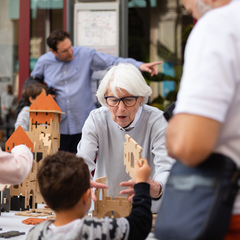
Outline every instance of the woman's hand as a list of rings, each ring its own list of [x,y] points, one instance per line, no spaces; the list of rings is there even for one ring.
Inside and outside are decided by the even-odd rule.
[[[121,196],[122,195],[125,194],[129,195],[128,199],[130,202],[133,198],[133,197],[135,194],[134,188],[133,188],[136,183],[141,182],[148,182],[150,178],[151,170],[151,169],[148,164],[147,160],[142,158],[140,161],[136,160],[135,159],[134,166],[136,177],[136,182],[132,180],[130,180],[127,182],[121,182],[119,186],[128,187],[130,188],[120,191]],[[140,163],[141,161],[141,165]]]
[[[135,184],[136,183],[132,180],[130,180],[126,182],[122,182],[121,181],[120,186],[124,187],[128,187],[128,188],[121,191],[120,192],[121,195],[128,195],[128,200],[131,201],[132,201],[133,197],[135,194],[134,188],[133,188]]]
[[[94,202],[97,200],[95,193],[93,188],[99,189],[97,188],[104,189],[108,189],[108,186],[107,185],[102,183],[98,183],[94,181],[90,180],[91,190],[91,196]]]
[[[135,182],[132,180],[131,180],[127,182],[122,182],[121,181],[120,186],[126,187],[130,187],[127,189],[125,189],[121,191],[120,192],[121,195],[129,195],[128,199],[130,202],[133,198],[135,194],[134,188]],[[148,183],[150,184],[150,194],[152,198],[157,198],[162,191],[162,187],[160,183],[156,181],[154,181],[150,176],[147,182]]]

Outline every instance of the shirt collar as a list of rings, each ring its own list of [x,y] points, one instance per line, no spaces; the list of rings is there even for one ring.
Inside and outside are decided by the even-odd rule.
[[[118,126],[120,130],[127,132],[132,130],[134,128],[140,117],[142,112],[142,106],[139,106],[138,110],[133,121],[128,127],[124,128],[118,125],[116,126]]]

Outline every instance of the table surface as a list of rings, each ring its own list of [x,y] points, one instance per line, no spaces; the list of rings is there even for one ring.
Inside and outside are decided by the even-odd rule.
[[[18,240],[25,240],[28,232],[33,226],[34,225],[27,225],[22,223],[22,221],[28,218],[31,218],[28,216],[21,216],[15,215],[16,211],[11,211],[9,212],[1,212],[0,221],[0,228],[2,228],[2,230],[0,230],[0,233],[2,233],[10,231],[14,231],[25,232],[25,234],[23,235],[18,236],[9,238],[7,239]],[[151,232],[147,238],[147,240],[155,240],[157,239],[153,237],[155,236]],[[45,217],[38,217],[41,218],[47,218]],[[4,239],[5,238],[0,238],[0,239]]]
[[[25,234],[23,235],[18,236],[9,238],[9,239],[18,240],[22,240],[26,239],[26,236],[28,232],[33,226],[34,225],[27,225],[22,223],[22,221],[30,217],[28,216],[19,216],[15,215],[16,211],[11,211],[9,212],[1,212],[0,221],[0,228],[2,228],[2,231],[1,229],[0,233],[2,233],[10,231],[14,231],[25,232]],[[0,238],[0,239],[4,239],[5,238]]]

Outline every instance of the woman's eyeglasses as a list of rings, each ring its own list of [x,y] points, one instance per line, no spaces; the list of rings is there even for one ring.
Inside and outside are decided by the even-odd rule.
[[[129,96],[121,98],[119,98],[112,96],[107,96],[109,97],[105,97],[106,103],[111,107],[115,107],[119,105],[120,101],[122,101],[126,107],[131,107],[135,105],[137,101],[137,99],[140,97],[133,96]]]

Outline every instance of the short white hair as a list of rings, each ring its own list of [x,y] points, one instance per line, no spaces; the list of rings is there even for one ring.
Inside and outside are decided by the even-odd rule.
[[[140,96],[144,98],[143,100],[143,104],[147,104],[148,100],[152,93],[152,89],[148,86],[140,71],[137,67],[132,64],[128,63],[121,63],[117,65],[110,68],[110,69],[106,74],[101,81],[96,94],[98,100],[102,106],[107,106],[106,102],[104,97],[107,92],[108,89],[110,89],[114,95],[115,97],[119,97],[117,94],[117,90],[119,91],[124,90],[128,92],[130,94],[134,96]]]

